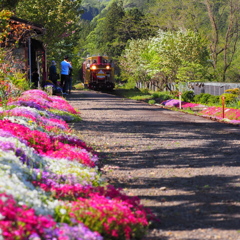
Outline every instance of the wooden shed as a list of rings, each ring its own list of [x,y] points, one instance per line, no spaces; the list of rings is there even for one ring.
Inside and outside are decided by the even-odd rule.
[[[9,19],[9,24],[12,29],[5,41],[0,45],[11,50],[12,63],[14,68],[26,73],[26,78],[31,82],[31,78],[33,70],[37,67],[40,77],[40,83],[46,81],[47,77],[47,72],[46,51],[43,42],[39,40],[39,37],[45,33],[45,29],[41,24],[37,24],[14,16]]]

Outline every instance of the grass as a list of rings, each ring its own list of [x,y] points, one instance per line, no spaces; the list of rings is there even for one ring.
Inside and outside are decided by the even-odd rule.
[[[139,89],[135,88],[128,89],[126,88],[122,88],[116,87],[112,94],[114,94],[118,96],[135,100],[147,100],[152,99],[152,95],[148,92],[149,93],[144,92]]]
[[[168,99],[174,98],[170,93],[166,92],[158,92],[150,91],[147,89],[139,89],[135,87],[130,88],[123,86],[116,86],[116,87],[112,93],[116,95],[125,98],[127,98],[135,100],[139,100],[147,102],[150,104],[155,104],[153,103],[161,102]]]
[[[84,90],[85,88],[84,89],[84,84],[82,83],[78,83],[73,86],[76,90]]]

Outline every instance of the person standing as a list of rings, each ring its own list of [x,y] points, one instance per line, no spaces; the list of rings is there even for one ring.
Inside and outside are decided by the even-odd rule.
[[[68,94],[71,94],[72,86],[72,73],[73,69],[71,67],[69,70],[69,83],[68,90]],[[71,65],[72,67],[72,64],[73,63],[69,62]]]
[[[56,86],[57,84],[57,78],[58,80],[57,74],[56,63],[53,59],[51,66],[49,68],[49,80],[51,80]]]
[[[63,94],[67,94],[67,92],[69,88],[69,77],[70,69],[72,69],[72,67],[70,63],[68,62],[69,58],[68,56],[65,56],[63,61],[61,63],[61,86],[63,89]]]
[[[33,87],[37,89],[38,87],[39,81],[39,77],[38,68],[34,68],[33,72],[32,73],[32,79]]]

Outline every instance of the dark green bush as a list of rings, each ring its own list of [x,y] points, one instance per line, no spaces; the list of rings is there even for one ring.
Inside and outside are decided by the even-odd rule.
[[[194,102],[196,103],[200,103],[202,96],[206,93],[201,93],[194,96]]]
[[[208,93],[204,93],[200,99],[200,103],[207,104],[208,102],[209,97],[213,96],[212,95]]]
[[[174,96],[169,93],[165,92],[156,92],[152,94],[152,97],[156,99],[157,97],[159,100],[160,101],[164,101],[165,100],[172,99]]]
[[[221,96],[217,95],[218,96],[211,95],[208,99],[208,104],[217,104],[221,103],[219,101],[219,97]]]
[[[194,101],[194,97],[195,95],[193,91],[185,91],[182,95],[182,100],[186,102],[193,102]]]

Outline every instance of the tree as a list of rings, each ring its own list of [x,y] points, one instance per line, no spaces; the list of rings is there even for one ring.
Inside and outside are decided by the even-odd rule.
[[[150,9],[150,15],[155,17],[151,18],[161,29],[168,30],[190,29],[196,32],[203,33],[209,41],[209,49],[211,53],[212,73],[216,81],[227,81],[229,74],[232,70],[231,67],[236,55],[236,52],[239,47],[239,38],[240,4],[239,0],[179,0],[155,0],[155,4]]]
[[[140,39],[134,39],[130,41],[128,46],[124,51],[119,59],[121,70],[121,72],[122,80],[126,80],[129,82],[135,82],[135,83],[139,81],[144,82],[146,82],[150,80],[148,72],[144,66],[151,60],[144,57],[143,57],[146,52],[148,52],[150,44],[150,40]]]
[[[124,43],[124,47],[129,39],[146,39],[152,36],[156,35],[156,28],[150,24],[150,23],[143,13],[138,9],[136,7],[125,12],[125,14],[121,20],[120,19],[120,24],[116,32],[116,38],[120,40]]]
[[[226,80],[226,75],[227,71],[230,67],[237,49],[237,44],[240,40],[239,36],[240,30],[239,24],[240,18],[240,2],[237,0],[228,0],[230,1],[223,0],[216,3],[210,0],[204,0],[207,10],[211,27],[211,34],[209,37],[211,42],[210,45],[210,49],[212,57],[212,64],[214,69],[217,74],[219,74],[223,82]],[[220,65],[219,62],[219,58],[220,59]]]
[[[119,45],[116,39],[116,33],[118,28],[120,24],[120,22],[125,13],[122,5],[122,1],[118,1],[120,2],[118,4],[115,0],[109,7],[108,11],[104,20],[100,26],[102,30],[101,34],[99,31],[99,43],[102,43],[102,48],[105,53],[109,55],[120,55],[122,50],[123,50],[121,45]]]
[[[117,2],[114,1],[113,3],[109,5],[108,9],[105,13],[101,18],[97,18],[94,22],[95,26],[93,30],[89,35],[87,38],[87,46],[91,48],[89,48],[91,54],[96,51],[98,51],[97,53],[107,54],[108,55],[112,56],[116,55],[120,55],[122,50],[122,46],[118,44],[118,42],[116,38],[116,33],[118,26],[119,28],[120,21],[124,15],[124,12],[121,1],[117,3]],[[86,46],[83,47],[86,48]]]
[[[120,61],[124,74],[133,75],[136,81],[140,79],[145,82],[151,80],[157,81],[161,88],[170,83],[178,84],[179,83],[206,79],[208,64],[207,59],[208,61],[209,55],[207,49],[206,41],[202,38],[200,34],[188,30],[188,31],[169,32],[159,31],[158,36],[151,38],[148,40],[132,40],[123,55]]]
[[[11,10],[13,11],[20,0],[1,0],[0,5],[0,10]]]
[[[73,36],[78,36],[80,30],[79,25],[80,15],[82,12],[81,7],[80,9],[81,0],[76,0],[72,1],[66,0],[55,0],[54,2],[46,0],[21,0],[17,6],[16,11],[17,16],[28,20],[37,23],[42,24],[46,28],[46,32],[42,38],[43,41],[49,50],[53,55],[64,55],[66,51],[72,51],[72,48],[75,44],[78,38]],[[68,44],[71,40],[71,46]]]

